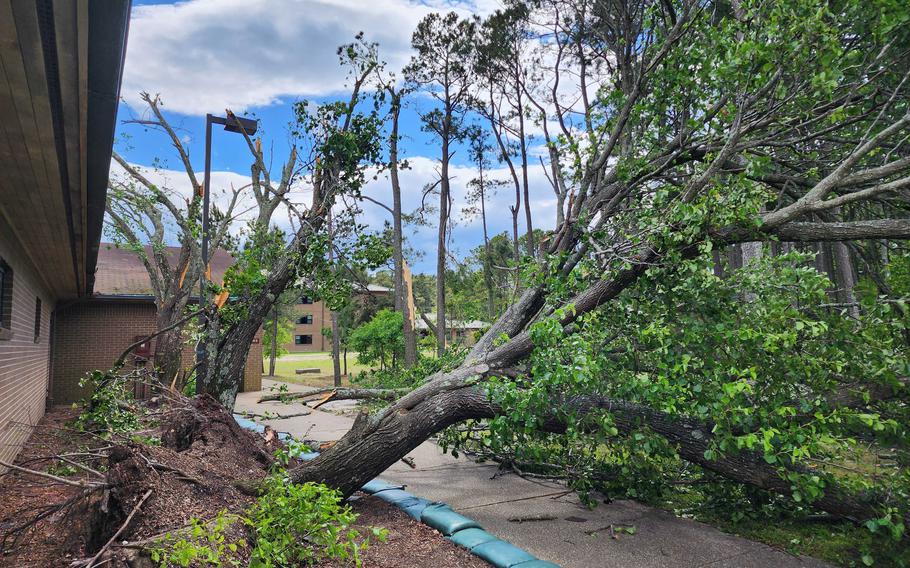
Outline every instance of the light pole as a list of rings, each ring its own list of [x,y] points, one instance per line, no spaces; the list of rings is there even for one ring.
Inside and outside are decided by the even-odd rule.
[[[224,125],[224,130],[228,132],[239,133],[245,132],[248,137],[256,133],[258,126],[257,121],[237,116],[229,112],[229,117],[221,117],[210,114],[206,114],[205,153],[205,163],[203,195],[202,240],[201,254],[202,260],[202,271],[199,284],[199,307],[203,308],[207,304],[205,295],[206,277],[209,261],[208,247],[209,243],[209,223],[212,127],[213,124]],[[207,339],[207,317],[204,313],[199,316],[202,336],[198,344],[196,355],[197,359],[196,372],[197,393],[205,392],[207,386],[199,379],[206,375]]]

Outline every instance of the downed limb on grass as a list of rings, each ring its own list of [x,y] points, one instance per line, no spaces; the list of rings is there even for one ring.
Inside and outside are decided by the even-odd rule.
[[[298,392],[266,395],[260,398],[258,402],[279,401],[293,400],[324,395],[334,392],[332,400],[366,400],[375,399],[392,401],[409,392],[410,389],[379,389],[357,388],[320,387]]]

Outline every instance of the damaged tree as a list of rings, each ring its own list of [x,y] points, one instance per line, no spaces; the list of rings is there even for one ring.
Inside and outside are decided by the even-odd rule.
[[[530,16],[535,20],[557,19],[565,23],[549,47],[558,50],[577,41],[608,48],[588,70],[611,69],[622,90],[603,89],[583,117],[590,130],[584,145],[569,149],[579,157],[561,165],[573,182],[562,223],[551,236],[538,283],[526,290],[474,347],[459,369],[435,375],[376,415],[360,415],[350,432],[316,459],[293,470],[294,480],[325,482],[350,494],[438,431],[467,419],[487,419],[507,411],[488,384],[508,382],[518,392],[540,380],[521,366],[536,350],[540,326],[549,326],[567,339],[584,327],[585,319],[612,305],[653,269],[679,265],[709,252],[712,246],[777,238],[795,242],[907,239],[910,223],[906,216],[910,163],[906,138],[910,125],[906,61],[910,39],[881,16],[855,8],[833,14],[806,1],[748,5],[748,22],[729,14],[724,4],[628,1],[619,4],[642,23],[616,30],[603,12],[613,3],[590,3],[582,36],[571,24],[578,2],[551,3]],[[597,393],[612,389],[609,376],[587,396],[550,399],[551,410],[538,419],[541,429],[560,430],[567,426],[559,417],[584,415],[595,409],[606,410],[621,432],[645,426],[671,443],[680,457],[736,481],[783,493],[793,492],[793,476],[810,472],[795,454],[772,464],[769,451],[714,447],[712,431],[720,422],[690,419],[683,401],[671,412]],[[821,469],[812,469],[821,489],[810,497],[819,508],[853,519],[872,518],[892,506],[907,509],[899,497],[876,493],[855,494]],[[579,64],[557,58],[548,81],[554,85],[550,119],[572,126],[573,110],[560,100],[555,85]],[[623,65],[614,71],[612,49],[621,49]],[[831,393],[793,391],[809,401]],[[744,378],[730,383],[748,391],[751,382]],[[863,407],[878,416],[872,400]],[[781,37],[801,37],[796,46]],[[624,38],[627,30],[649,30]],[[588,75],[582,81],[608,80]],[[842,217],[847,207],[854,217]]]
[[[312,200],[309,206],[292,203],[283,194],[276,197],[287,209],[295,230],[286,242],[260,220],[252,229],[251,247],[238,257],[225,279],[225,290],[238,299],[209,320],[206,340],[208,359],[204,374],[199,381],[201,392],[211,394],[227,408],[233,408],[251,342],[282,293],[290,287],[302,286],[327,302],[330,307],[347,296],[350,286],[333,267],[332,256],[350,261],[356,250],[367,266],[379,258],[369,250],[372,242],[351,242],[354,225],[350,211],[332,215],[331,239],[328,223],[330,209],[344,196],[356,196],[363,184],[367,165],[378,163],[380,155],[380,120],[375,110],[362,112],[364,86],[378,64],[361,42],[338,49],[342,63],[350,66],[351,94],[347,100],[330,103],[312,109],[305,103],[297,103],[297,128],[307,136],[312,153],[296,169],[286,168],[287,172],[304,170],[300,177],[312,187]],[[266,171],[261,158],[261,149],[246,137],[261,172]],[[268,243],[268,263],[261,262],[264,253],[258,243]],[[266,196],[272,193],[267,184],[263,191]],[[254,165],[254,181],[258,173]]]
[[[123,170],[123,174],[111,176],[106,209],[108,220],[107,229],[117,243],[137,255],[147,271],[155,300],[157,330],[169,330],[160,334],[155,342],[154,364],[160,379],[168,385],[181,375],[181,354],[184,342],[183,328],[172,324],[182,320],[202,275],[211,278],[210,271],[202,265],[201,251],[198,237],[201,226],[203,187],[192,166],[188,146],[178,135],[162,112],[160,97],[144,93],[140,96],[148,107],[150,116],[128,120],[125,124],[134,124],[163,132],[179,157],[190,189],[189,195],[182,195],[177,188],[168,186],[166,178],[160,185],[153,174],[131,163],[115,152],[113,157]],[[282,168],[280,180],[274,184],[264,163],[261,140],[248,140],[253,161],[250,185],[229,188],[225,194],[226,204],[220,208],[213,204],[210,247],[213,252],[226,245],[250,194],[254,197],[257,210],[255,226],[268,227],[275,211],[285,200],[296,175],[297,161],[296,150],[292,148],[288,159]],[[167,244],[172,236],[168,234],[168,226],[173,222],[176,226],[179,249],[176,255],[169,254]]]

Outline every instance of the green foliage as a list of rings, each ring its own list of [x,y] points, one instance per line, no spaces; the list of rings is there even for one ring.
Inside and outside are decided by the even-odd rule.
[[[409,388],[415,388],[423,383],[432,375],[439,372],[448,372],[458,367],[465,358],[467,351],[459,346],[453,346],[446,350],[442,357],[430,357],[420,354],[415,364],[409,368],[400,368],[376,370],[362,373],[352,379],[352,383],[367,388],[386,388],[390,389]]]
[[[910,319],[897,305],[874,301],[866,305],[858,322],[826,307],[830,282],[797,253],[754,262],[722,279],[714,275],[710,260],[705,258],[656,267],[615,302],[580,319],[578,333],[567,334],[558,322],[559,313],[532,326],[531,380],[502,378],[490,381],[490,395],[504,407],[504,415],[491,421],[481,441],[450,434],[446,441],[456,448],[478,442],[484,451],[512,456],[522,462],[555,464],[583,494],[595,487],[615,496],[628,496],[656,503],[673,488],[668,483],[679,468],[675,448],[643,428],[620,433],[608,411],[576,415],[566,402],[578,395],[596,394],[641,404],[674,416],[696,418],[712,425],[712,443],[704,457],[714,459],[744,451],[757,451],[791,483],[790,504],[811,506],[834,480],[857,491],[873,490],[894,496],[895,502],[908,502],[910,477],[903,467],[856,466],[870,461],[866,447],[902,446],[908,438],[908,408],[902,402],[879,400],[870,393],[882,389],[903,389],[898,379],[910,372],[905,334]],[[563,435],[541,434],[539,423],[556,417],[570,426]],[[880,533],[900,538],[904,530],[900,520],[882,521]],[[784,470],[784,465],[799,462],[815,466],[805,474]],[[850,405],[838,404],[832,393],[850,391],[853,401]],[[893,519],[885,510],[880,519]]]
[[[192,517],[188,528],[174,533],[169,533],[148,549],[152,561],[157,563],[161,568],[199,566],[211,566],[220,567],[224,565],[240,566],[242,562],[230,556],[247,546],[245,540],[228,541],[228,531],[242,518],[236,515],[230,515],[223,509],[215,518],[207,521]]]
[[[722,530],[785,549],[792,554],[805,554],[842,566],[873,566],[887,568],[905,568],[910,557],[910,543],[906,540],[897,541],[891,538],[881,538],[866,527],[846,520],[813,521],[809,516],[811,510],[784,497],[775,495],[717,477],[708,473],[692,477],[684,472],[680,472],[686,483],[679,484],[666,501],[656,503],[677,515],[712,524]]]
[[[298,484],[292,483],[282,471],[265,478],[263,494],[249,512],[245,521],[254,537],[255,544],[250,557],[250,568],[266,568],[304,564],[312,564],[326,558],[361,565],[360,553],[369,543],[369,539],[358,542],[362,535],[350,527],[358,516],[347,506],[341,504],[343,498],[340,493],[324,485],[312,483]],[[372,535],[381,541],[385,539],[386,533],[380,529],[373,529]]]
[[[237,537],[235,527],[239,520],[250,536],[249,564],[250,568],[266,568],[310,565],[326,559],[349,563],[361,567],[361,553],[369,544],[370,537],[383,542],[388,534],[384,529],[374,528],[365,538],[351,527],[358,517],[348,506],[342,504],[343,498],[340,493],[324,485],[312,483],[296,484],[291,482],[284,471],[279,469],[263,480],[263,492],[251,509],[244,515],[232,515],[223,510],[213,519],[205,521],[193,517],[188,528],[168,534],[148,549],[153,561],[163,568],[169,567],[241,565],[237,553],[249,546],[246,539]],[[279,463],[288,464],[288,452],[281,452]]]
[[[387,309],[382,309],[370,321],[353,330],[347,337],[347,344],[350,349],[357,351],[358,362],[365,365],[379,364],[381,369],[397,366],[403,355],[404,349],[403,328],[403,318],[402,313]]]
[[[126,433],[139,428],[139,418],[132,408],[133,396],[127,385],[132,378],[128,375],[120,375],[111,371],[104,372],[95,370],[80,379],[79,388],[90,388],[92,391],[89,397],[77,403],[83,408],[80,414],[73,422],[75,428],[108,437],[115,433]]]
[[[59,463],[55,462],[47,467],[46,472],[53,475],[64,477],[74,475],[80,472],[80,469],[74,466],[64,462]]]

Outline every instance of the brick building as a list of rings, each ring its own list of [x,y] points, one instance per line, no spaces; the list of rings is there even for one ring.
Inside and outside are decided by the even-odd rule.
[[[54,404],[67,404],[84,398],[88,392],[78,386],[79,379],[89,371],[107,368],[132,343],[154,332],[156,328],[154,299],[148,274],[139,257],[132,252],[117,248],[113,244],[101,243],[98,255],[96,278],[93,295],[59,308],[56,315],[58,324],[54,330],[53,381],[50,401]],[[261,389],[262,367],[261,331],[250,348],[242,387],[242,391],[257,391]],[[214,250],[210,260],[213,281],[220,281],[233,259],[225,250]],[[153,365],[150,355],[154,350],[154,338],[145,353],[127,360],[129,365]],[[195,359],[194,345],[185,344],[182,353],[183,367],[191,368]],[[176,264],[179,248],[168,247],[167,253]]]
[[[304,294],[294,308],[295,315],[292,341],[284,346],[290,353],[307,352],[324,352],[331,351],[331,339],[323,334],[323,329],[331,327],[331,312],[322,300],[315,300]],[[359,286],[354,292],[362,297],[383,298],[390,298],[392,293],[390,288],[373,284]]]
[[[52,387],[53,340],[61,324],[57,317],[63,306],[91,294],[101,232],[130,7],[130,0],[109,0],[105,2],[0,2],[0,128],[0,460],[12,461],[42,415]]]

